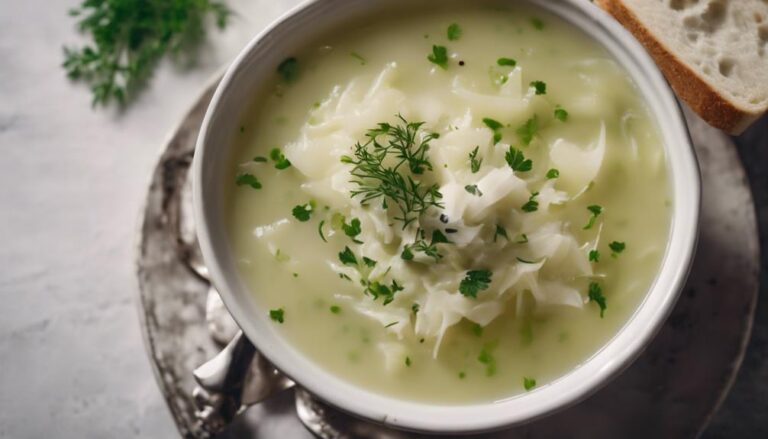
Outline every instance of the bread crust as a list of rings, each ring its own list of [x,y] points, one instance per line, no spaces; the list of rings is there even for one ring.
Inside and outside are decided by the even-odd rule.
[[[686,102],[699,116],[711,125],[732,134],[739,134],[761,115],[738,108],[724,97],[712,86],[699,76],[697,72],[690,68],[660,41],[654,37],[631,10],[625,6],[621,0],[595,0],[596,4],[611,15],[637,38],[650,54],[679,98]]]

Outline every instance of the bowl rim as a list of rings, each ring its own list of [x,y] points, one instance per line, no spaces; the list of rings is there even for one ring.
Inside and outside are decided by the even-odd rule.
[[[319,398],[350,414],[400,429],[434,433],[469,433],[494,430],[532,421],[579,402],[603,386],[633,362],[659,330],[677,301],[690,269],[696,246],[701,195],[700,174],[689,133],[679,104],[659,69],[637,40],[609,16],[593,4],[577,0],[550,2],[539,0],[519,0],[553,14],[577,28],[603,47],[617,62],[623,50],[624,62],[619,62],[632,78],[656,122],[663,141],[673,205],[667,246],[659,270],[645,297],[619,331],[596,352],[576,368],[548,384],[530,392],[497,401],[447,405],[438,405],[401,399],[369,391],[344,380],[307,358],[268,326],[265,312],[255,316],[246,307],[245,291],[233,274],[233,267],[225,267],[221,260],[229,249],[228,244],[212,240],[212,212],[206,206],[211,205],[202,184],[207,156],[218,144],[211,140],[213,121],[223,102],[236,86],[235,77],[263,39],[273,37],[282,27],[319,5],[335,4],[337,8],[344,6],[343,0],[306,0],[288,11],[255,36],[238,55],[227,70],[217,88],[206,112],[197,141],[192,167],[194,216],[199,243],[212,279],[229,311],[251,341],[278,369]],[[638,72],[627,71],[628,64],[640,68]],[[586,25],[597,26],[598,30],[588,31]],[[598,39],[598,33],[603,34],[608,40]],[[655,114],[654,110],[665,110],[664,114]]]

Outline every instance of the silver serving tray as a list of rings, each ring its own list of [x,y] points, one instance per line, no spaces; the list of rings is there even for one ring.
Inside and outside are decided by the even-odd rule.
[[[494,433],[487,437],[570,438],[629,437],[688,437],[700,435],[729,391],[743,358],[752,325],[758,289],[759,249],[752,195],[735,148],[727,136],[685,112],[702,171],[703,193],[699,244],[691,275],[679,302],[656,339],[630,368],[587,400],[556,414],[512,430]],[[200,124],[219,77],[203,92],[166,143],[150,184],[138,239],[137,268],[141,322],[145,343],[158,383],[181,435],[190,438],[211,437],[196,416],[193,370],[221,351],[223,344],[236,328],[227,326],[227,317],[220,315],[211,322],[206,322],[206,302],[209,289],[204,266],[197,256],[191,216],[191,190],[187,176]],[[219,437],[258,438],[271,437],[384,438],[416,437],[357,420],[319,402],[303,391],[289,388],[239,414]]]

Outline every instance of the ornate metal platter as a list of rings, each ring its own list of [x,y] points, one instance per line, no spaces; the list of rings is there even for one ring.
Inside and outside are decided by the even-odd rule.
[[[692,272],[680,300],[661,332],[637,361],[613,381],[585,401],[552,416],[512,430],[495,433],[487,437],[588,437],[690,437],[700,434],[728,392],[741,363],[752,324],[758,288],[759,253],[756,222],[751,192],[735,148],[727,137],[690,114],[686,114],[702,172],[703,192],[699,245]],[[191,218],[190,184],[187,177],[196,138],[206,108],[218,81],[213,82],[198,99],[166,144],[151,180],[138,239],[137,268],[141,321],[147,350],[159,385],[181,435],[190,438],[209,437],[195,415],[193,370],[218,353],[236,328],[230,325],[224,309],[208,303],[209,312],[219,316],[206,322],[206,307],[209,287],[201,261],[197,257]],[[288,389],[240,414],[220,437],[303,437],[364,438],[397,438],[414,436],[361,422],[324,405],[304,392]]]

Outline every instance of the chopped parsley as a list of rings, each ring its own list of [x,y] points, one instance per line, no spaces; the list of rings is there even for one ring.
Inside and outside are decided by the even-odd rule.
[[[401,253],[401,259],[410,261],[414,259],[414,252],[421,252],[437,261],[443,257],[438,251],[436,244],[442,243],[446,243],[450,244],[452,242],[439,230],[434,230],[431,237],[431,242],[428,244],[425,239],[424,231],[420,229],[417,233],[418,239],[413,243],[409,245],[405,245],[403,250]]]
[[[462,30],[458,24],[457,23],[453,23],[448,26],[447,31],[447,36],[448,40],[453,41],[459,40],[462,34]]]
[[[497,64],[500,66],[506,66],[515,67],[517,63],[516,60],[511,58],[502,57],[497,59]]]
[[[475,183],[474,185],[467,185],[464,187],[465,191],[471,194],[476,196],[481,197],[483,194]]]
[[[363,256],[362,258],[364,265],[370,268],[376,267],[377,261],[367,257]]]
[[[612,241],[614,242],[609,243],[609,247],[613,253],[612,254],[614,257],[619,254],[625,250],[626,246],[624,242]]]
[[[272,320],[277,322],[281,324],[284,323],[284,311],[281,307],[277,309],[273,309],[269,311],[269,315]]]
[[[261,156],[257,156],[252,159],[253,162],[262,163],[266,162],[269,160],[265,157]]]
[[[479,150],[479,146],[476,146],[473,150],[473,151],[469,153],[470,164],[470,168],[472,173],[478,173],[483,160],[482,159],[478,159],[477,157]]]
[[[344,265],[357,266],[358,262],[354,254],[346,245],[344,250],[338,254],[339,259]]]
[[[355,52],[351,52],[350,55],[353,58],[357,60],[360,64],[361,65],[365,65],[367,64],[367,60],[362,56],[359,54]]]
[[[475,336],[480,337],[483,335],[483,331],[484,327],[479,324],[475,323],[470,327],[472,332]]]
[[[533,17],[531,20],[531,23],[534,28],[538,30],[543,30],[545,26],[543,20],[537,17]]]
[[[411,308],[413,314],[417,314],[419,312],[420,306],[418,303],[414,303]]]
[[[535,89],[535,94],[538,95],[542,95],[546,94],[546,89],[547,87],[545,82],[541,81],[532,81],[529,85]]]
[[[529,119],[521,126],[516,130],[516,134],[524,145],[527,146],[531,143],[534,137],[538,131],[538,119],[535,114],[533,117]]]
[[[483,118],[482,121],[484,124],[494,132],[493,140],[495,145],[497,143],[501,140],[502,136],[500,131],[503,127],[503,124],[493,119],[489,118]]]
[[[281,170],[285,169],[291,166],[291,162],[286,158],[279,148],[273,148],[270,152],[270,157],[275,163],[275,169]]]
[[[323,227],[325,223],[325,220],[321,220],[318,226],[318,232],[322,240],[327,243],[327,240],[324,235],[323,231]]]
[[[547,179],[555,179],[559,177],[560,173],[558,169],[552,168],[547,171],[546,176]]]
[[[298,220],[302,222],[305,222],[309,220],[313,211],[315,206],[315,202],[311,200],[309,203],[302,205],[298,205],[293,208],[292,211],[293,216]]]
[[[587,207],[591,215],[587,223],[583,228],[585,230],[591,229],[594,225],[598,217],[602,212],[602,207],[599,205],[591,205]]]
[[[331,307],[330,305],[330,312],[334,314],[338,314],[341,312],[341,308],[340,307],[336,305],[332,305]]]
[[[493,242],[496,242],[498,237],[501,236],[508,240],[509,242],[509,238],[506,229],[502,226],[497,224],[496,227]]]
[[[447,49],[443,46],[433,45],[431,54],[426,57],[432,63],[437,65],[443,69],[447,69],[448,65],[448,60]]]
[[[606,300],[605,296],[603,295],[601,286],[595,282],[590,282],[588,290],[588,294],[589,302],[595,302],[599,306],[600,312],[600,317],[603,318],[604,317],[604,313],[607,307]]]
[[[510,146],[508,151],[505,154],[505,159],[508,164],[514,171],[521,172],[529,172],[532,168],[532,162],[530,159],[526,159],[522,151]]]
[[[370,294],[375,300],[382,296],[384,306],[392,302],[396,293],[403,290],[402,286],[398,284],[396,280],[393,280],[389,287],[376,281],[369,282],[365,291],[366,294]]]
[[[563,122],[567,120],[569,115],[567,111],[561,107],[557,106],[554,110],[554,117],[559,120]]]
[[[410,357],[406,355],[405,362],[406,367],[410,367],[412,363]]]
[[[466,377],[466,373],[462,371],[458,373],[458,375],[459,379],[464,379]]]
[[[298,78],[299,70],[298,60],[294,57],[289,57],[280,63],[277,68],[277,72],[285,82],[290,83],[294,82]]]
[[[488,270],[469,270],[461,281],[459,287],[459,292],[466,297],[476,298],[478,293],[479,292],[488,289],[490,285],[492,276],[492,272]]]
[[[353,218],[348,225],[346,222],[342,223],[341,227],[344,232],[346,236],[350,237],[354,242],[359,244],[363,243],[355,238],[361,233],[361,221],[357,218]]]
[[[530,391],[532,389],[536,386],[536,381],[534,378],[524,377],[523,380],[523,386],[526,391]]]
[[[533,212],[538,210],[539,203],[534,199],[540,194],[537,192],[533,192],[535,193],[532,193],[527,202],[521,206],[521,209],[525,212],[529,212],[527,213]]]
[[[496,371],[496,361],[493,355],[493,351],[496,347],[496,343],[486,343],[482,348],[477,358],[478,361],[486,366],[486,376],[493,376]]]
[[[394,218],[403,222],[403,228],[418,218],[423,212],[432,207],[442,207],[440,200],[442,196],[436,183],[428,186],[404,173],[400,168],[405,164],[412,175],[421,175],[432,170],[432,165],[427,156],[430,141],[440,136],[434,133],[420,135],[420,128],[424,122],[408,122],[400,115],[396,115],[402,124],[392,125],[380,122],[377,127],[369,130],[366,134],[368,141],[363,144],[358,142],[354,147],[353,156],[342,156],[340,161],[354,166],[350,172],[353,178],[351,182],[359,186],[351,192],[353,198],[361,195],[363,205],[378,198],[383,198],[382,205],[386,206],[388,201],[392,201],[399,210],[399,215]]]
[[[254,189],[261,189],[262,185],[256,176],[252,174],[248,173],[243,173],[238,175],[237,174],[235,181],[237,186],[241,186],[245,185],[249,186]]]
[[[596,250],[590,250],[589,255],[589,261],[592,262],[599,262],[600,255],[599,251],[595,249]]]

